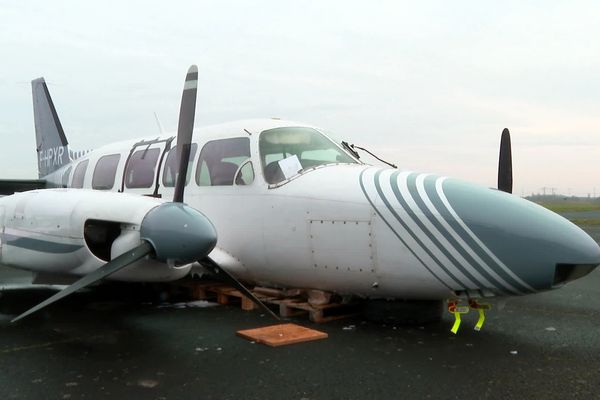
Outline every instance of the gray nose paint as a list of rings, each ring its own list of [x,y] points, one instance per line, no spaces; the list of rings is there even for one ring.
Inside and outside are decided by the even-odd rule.
[[[139,236],[152,244],[158,260],[163,261],[171,260],[183,263],[189,263],[203,258],[211,252],[217,241],[217,234],[213,225],[205,215],[193,208],[181,203],[165,203],[149,211],[142,222]]]
[[[512,195],[457,180],[433,175],[371,168],[364,170],[359,177],[361,187],[367,199],[390,228],[431,275],[451,290],[460,291],[480,289],[498,295],[518,295],[554,288],[588,273],[600,264],[600,246],[582,230],[565,219],[537,205]],[[377,206],[377,198],[382,201]]]
[[[600,248],[596,242],[580,228],[564,218],[538,205],[518,197],[499,191],[485,188],[457,180],[430,176],[425,179],[425,186],[447,218],[465,238],[475,246],[475,240],[471,234],[484,244],[493,254],[519,278],[536,290],[543,290],[552,288],[557,264],[577,264],[596,265],[600,264]],[[485,256],[492,261],[490,255]]]

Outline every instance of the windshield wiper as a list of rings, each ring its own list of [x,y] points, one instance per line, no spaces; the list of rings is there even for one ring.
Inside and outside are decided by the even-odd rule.
[[[368,150],[362,147],[351,144],[350,145],[346,142],[342,140],[342,145],[356,156],[356,158],[360,158],[357,151],[354,149],[358,149],[366,152],[373,157],[382,162],[396,169],[398,168],[395,164],[388,162],[380,158]]]
[[[352,153],[355,158],[360,159],[360,156],[357,151],[352,148],[353,144],[352,146],[347,143],[349,142],[343,141],[341,143],[343,147],[347,150]]]

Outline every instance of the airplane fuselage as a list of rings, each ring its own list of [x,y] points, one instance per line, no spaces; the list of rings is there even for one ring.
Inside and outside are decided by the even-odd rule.
[[[346,295],[374,298],[434,299],[526,294],[559,287],[582,271],[588,272],[600,263],[600,250],[597,244],[575,225],[535,204],[506,193],[439,176],[367,166],[317,128],[278,120],[254,120],[196,129],[184,201],[207,216],[217,229],[218,242],[210,257],[243,281],[269,286],[319,289]],[[80,188],[68,192],[111,194],[91,201],[100,211],[80,217],[79,226],[68,205],[60,214],[61,204],[41,203],[34,208],[23,205],[17,195],[0,200],[0,225],[4,219],[4,240],[0,246],[0,262],[38,272],[83,275],[105,263],[86,244],[83,219],[105,219],[127,225],[135,213],[144,213],[155,204],[173,197],[172,136],[120,142],[99,148],[44,177],[55,187]],[[31,227],[19,225],[18,214],[45,208],[49,225],[58,224],[68,215],[75,219],[71,245],[80,246],[75,253],[50,254],[40,249],[19,247],[18,235],[31,235]],[[179,279],[194,266],[159,265],[157,261],[152,269],[142,262],[117,273],[111,279],[148,281]],[[36,229],[36,239],[69,245],[56,231]],[[117,196],[138,195],[139,204],[132,200],[121,210]],[[84,195],[72,196],[75,203]],[[24,266],[23,252],[29,252]]]

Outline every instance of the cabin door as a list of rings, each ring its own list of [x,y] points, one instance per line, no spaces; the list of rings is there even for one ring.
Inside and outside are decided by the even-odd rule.
[[[160,181],[160,171],[165,155],[170,148],[174,137],[167,139],[144,140],[137,143],[131,149],[126,161],[123,174],[120,191],[145,195],[155,197],[161,197],[159,193]]]

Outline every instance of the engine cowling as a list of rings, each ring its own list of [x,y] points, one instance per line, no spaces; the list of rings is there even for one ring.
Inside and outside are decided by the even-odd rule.
[[[140,232],[144,219],[153,215],[151,211],[169,205],[157,199],[120,193],[73,189],[49,189],[21,193],[1,198],[0,210],[0,263],[34,272],[79,275],[85,275],[103,265],[107,262],[141,243]],[[112,275],[109,279],[144,281],[167,281],[181,278],[189,272],[191,264],[178,265],[175,260],[145,258]],[[214,243],[206,243],[212,250]]]

